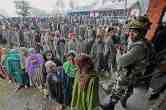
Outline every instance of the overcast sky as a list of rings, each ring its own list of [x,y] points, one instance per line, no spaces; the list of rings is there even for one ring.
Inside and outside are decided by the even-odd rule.
[[[51,12],[54,7],[55,9],[56,3],[57,0],[27,0],[25,1],[29,1],[32,7],[34,7],[42,9],[48,12]],[[16,16],[15,6],[14,5],[13,1],[16,1],[14,0],[0,0],[0,14],[3,13],[3,14],[7,13],[10,16]],[[93,4],[94,2],[98,2],[102,0],[73,0],[76,5],[83,6]],[[63,0],[65,7],[66,8],[68,8],[69,2],[71,0]],[[129,5],[131,1],[132,2],[137,1],[138,0],[127,0]],[[150,1],[148,0],[141,0],[144,1]],[[112,1],[110,0],[105,0],[108,1]]]
[[[48,12],[50,12],[55,6],[57,0],[26,0],[30,2],[33,7],[35,7],[46,10]],[[3,13],[1,12],[5,13],[5,12],[9,14],[7,15],[14,16],[16,15],[15,10],[14,3],[12,2],[16,0],[0,0],[0,13]],[[82,5],[86,5],[94,2],[95,1],[97,0],[74,0],[76,4]],[[63,0],[65,5],[67,6],[69,4],[69,0]]]

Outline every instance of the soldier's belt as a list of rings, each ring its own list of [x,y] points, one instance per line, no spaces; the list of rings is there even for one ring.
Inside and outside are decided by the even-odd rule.
[[[161,72],[166,72],[166,64],[160,64],[160,66],[159,67]]]

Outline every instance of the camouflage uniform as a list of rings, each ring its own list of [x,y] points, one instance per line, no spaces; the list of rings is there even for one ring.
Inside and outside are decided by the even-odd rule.
[[[124,54],[117,57],[117,62],[118,66],[122,67],[123,68],[127,69],[127,72],[123,74],[123,77],[121,82],[119,83],[127,87],[124,95],[121,99],[122,106],[126,108],[127,100],[133,92],[133,90],[136,86],[138,87],[140,83],[139,79],[143,77],[144,75],[145,70],[146,66],[146,54],[147,49],[145,45],[145,43],[143,39],[145,35],[144,30],[143,32],[144,27],[144,23],[139,20],[134,20],[136,21],[129,22],[129,29],[131,29],[134,33],[136,32],[137,34],[134,40],[132,38],[132,41],[128,48],[127,53]]]

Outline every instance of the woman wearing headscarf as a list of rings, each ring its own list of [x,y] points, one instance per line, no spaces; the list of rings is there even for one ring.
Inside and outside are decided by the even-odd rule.
[[[43,56],[41,54],[37,53],[36,52],[33,48],[30,48],[29,51],[29,55],[26,59],[26,70],[28,73],[28,75],[30,79],[30,85],[34,87],[39,87],[37,88],[41,89],[43,85],[43,75],[42,70],[44,62]]]
[[[68,37],[69,39],[69,40],[66,44],[65,53],[67,53],[72,50],[76,52],[78,52],[78,43],[76,39],[76,33],[72,32],[74,33],[69,33]]]
[[[5,58],[5,64],[8,71],[11,76],[16,82],[16,83],[18,86],[17,85],[17,90],[20,89],[26,85],[27,85],[27,82],[24,81],[24,72],[22,71],[21,64],[21,54],[18,49],[11,49],[7,54]]]
[[[60,33],[56,33],[57,40],[56,43],[57,57],[62,61],[60,62],[64,62],[64,58],[65,48],[65,38],[63,37],[62,36]]]
[[[77,60],[77,64],[79,69],[78,70],[78,74],[77,72],[75,80],[74,82],[72,98],[71,107],[76,110],[96,110],[97,107],[99,103],[98,92],[98,78],[95,71],[94,70],[94,64],[91,58],[87,55],[81,55]]]
[[[20,48],[21,58],[21,68],[24,73],[23,75],[24,81],[24,83],[25,81],[28,87],[30,86],[29,83],[29,77],[27,72],[26,71],[26,59],[28,56],[28,49],[24,47],[22,47]]]
[[[65,91],[64,89],[66,84],[66,76],[62,65],[57,64],[55,61],[55,63],[52,61],[47,61],[45,64],[46,69],[47,73],[47,85],[49,100],[50,101],[54,103],[56,103],[60,106],[64,105],[65,103],[65,94],[64,90]]]
[[[3,60],[3,56],[5,53],[4,54],[5,50],[4,48],[0,48],[0,77],[5,78],[3,79],[10,80],[11,79],[8,73],[5,68],[2,64]]]
[[[46,76],[47,76],[46,68],[45,64],[48,62],[46,61],[52,61],[58,65],[62,65],[62,62],[58,59],[54,57],[51,51],[48,51],[44,52],[43,56],[44,58],[44,62],[45,60],[43,68],[43,80],[45,84],[46,80]]]

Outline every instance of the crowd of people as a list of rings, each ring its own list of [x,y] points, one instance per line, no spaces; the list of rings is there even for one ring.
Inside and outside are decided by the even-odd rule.
[[[133,91],[134,88],[140,86],[143,83],[149,90],[151,83],[152,76],[147,80],[140,81],[140,78],[150,74],[145,73],[147,67],[147,63],[151,64],[150,60],[152,51],[154,48],[151,48],[150,43],[146,40],[145,36],[149,28],[150,24],[146,18],[142,17],[126,22],[126,25],[114,24],[108,23],[102,20],[89,17],[78,17],[59,17],[53,18],[27,18],[22,22],[16,18],[10,19],[8,23],[1,22],[0,36],[1,44],[6,45],[4,48],[0,48],[0,77],[1,77],[17,85],[16,90],[17,91],[23,88],[27,88],[32,87],[37,88],[45,94],[48,95],[49,100],[57,103],[65,107],[70,105],[72,109],[79,110],[96,110],[100,105],[98,90],[100,77],[107,73],[112,76],[117,72],[121,80],[117,83],[120,87],[125,85],[125,90],[118,99],[120,99],[123,107],[126,107],[127,101]],[[120,88],[113,88],[115,89],[111,96],[118,94]],[[110,110],[109,105],[103,105],[103,110]],[[164,41],[156,42],[154,47],[158,48],[156,45]],[[163,72],[165,72],[165,67],[163,63],[162,68]],[[111,78],[117,80],[115,76]],[[141,84],[137,83],[141,81]]]

